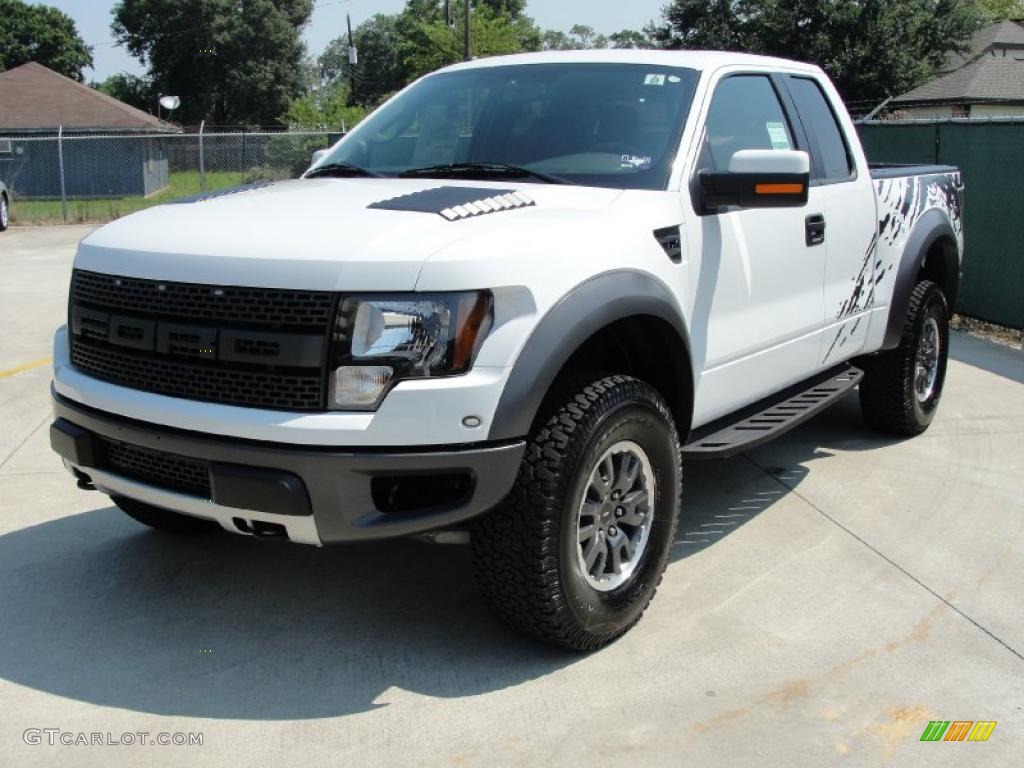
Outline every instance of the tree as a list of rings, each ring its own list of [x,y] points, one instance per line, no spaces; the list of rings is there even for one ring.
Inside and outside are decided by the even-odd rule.
[[[464,26],[460,24],[447,25],[441,6],[431,13],[428,0],[410,0],[397,22],[399,34],[402,40],[399,50],[407,78],[411,80],[436,69],[462,60],[464,45]],[[471,5],[470,38],[470,53],[474,58],[538,50],[541,46],[541,33],[531,18],[522,14],[513,18],[505,12],[495,11],[488,2]],[[450,0],[453,18],[461,19],[465,9],[464,0]],[[411,14],[415,13],[418,5],[425,6],[424,21],[417,22]]]
[[[735,0],[707,0],[701,3],[694,0],[675,0],[663,9],[663,20],[661,24],[652,23],[645,30],[658,46],[664,48],[699,48],[729,50],[742,50],[740,13]]]
[[[177,117],[183,122],[198,122],[203,119],[219,125],[271,125],[286,111],[293,98],[303,95],[303,59],[305,48],[299,33],[312,12],[311,0],[122,0],[115,5],[112,29],[116,39],[149,68],[149,75],[158,90],[180,96],[182,103]]]
[[[526,0],[481,0],[473,3],[474,7],[481,5],[486,6],[497,15],[503,15],[510,19],[515,20],[524,15],[525,9],[527,4]]]
[[[622,49],[646,49],[655,47],[655,43],[646,32],[626,29],[608,36],[613,48]]]
[[[99,91],[143,111],[152,112],[158,97],[151,80],[147,77],[142,77],[126,73],[117,73],[100,82],[94,82],[89,85]]]
[[[726,49],[773,55],[816,63],[832,77],[845,100],[877,99],[904,92],[940,73],[948,53],[965,50],[965,44],[979,24],[979,13],[973,0],[744,0],[674,0],[663,10],[663,21],[645,30],[661,47]]]
[[[655,47],[654,41],[644,32],[633,30],[623,30],[607,36],[596,32],[592,27],[585,25],[574,25],[568,33],[557,30],[546,30],[542,36],[542,49],[547,50],[574,50],[615,48],[624,49],[651,48]]]
[[[358,63],[353,67],[348,64],[348,36],[340,37],[330,42],[319,60],[321,76],[325,85],[332,85],[342,82],[348,83],[350,104],[376,106],[385,96],[404,87],[408,81],[407,72],[399,52],[402,44],[396,15],[378,14],[357,27],[353,34],[353,42],[358,52]]]
[[[280,121],[290,128],[311,130],[328,129],[350,129],[366,115],[367,110],[363,107],[350,105],[349,88],[343,81],[333,85],[324,87],[309,95],[293,100],[287,111],[280,117]]]
[[[607,48],[610,40],[605,35],[597,33],[591,26],[577,24],[573,26],[568,33],[556,30],[546,30],[542,36],[542,47],[546,50],[570,50],[603,49]]]
[[[486,7],[497,15],[502,15],[514,20],[524,15],[527,4],[526,0],[472,0],[472,8]],[[454,25],[460,22],[466,6],[458,0],[437,0],[433,5],[440,6],[439,10],[448,10],[449,21]],[[424,4],[431,3],[431,0],[427,0]]]
[[[1019,20],[1024,19],[1024,0],[978,0],[979,9],[986,23],[993,23],[1004,20]]]
[[[79,82],[84,82],[82,70],[93,65],[92,48],[86,44],[78,34],[74,21],[59,9],[42,5],[30,5],[20,0],[0,0],[0,72],[33,61]]]

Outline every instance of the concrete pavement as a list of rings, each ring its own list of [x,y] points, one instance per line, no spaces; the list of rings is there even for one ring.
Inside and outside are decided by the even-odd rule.
[[[552,766],[585,764],[677,765],[1012,765],[1024,747],[1024,499],[1024,358],[1022,352],[956,333],[942,410],[927,434],[914,440],[881,439],[863,426],[853,397],[773,444],[728,461],[687,465],[685,512],[673,560],[653,607],[635,630],[610,648],[583,658],[512,636],[488,616],[473,587],[467,549],[398,542],[318,550],[224,535],[194,540],[168,538],[133,523],[99,494],[78,491],[47,446],[49,369],[43,366],[0,379],[0,724],[0,765],[195,765]],[[71,256],[84,228],[13,229],[0,236],[0,372],[49,355],[49,333],[63,321]],[[141,731],[203,733],[203,746],[53,746],[23,742],[29,727],[112,735]],[[995,720],[999,723],[986,743],[921,743],[928,720]]]

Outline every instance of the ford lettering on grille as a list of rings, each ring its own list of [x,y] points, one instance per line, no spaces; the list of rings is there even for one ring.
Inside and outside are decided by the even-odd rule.
[[[150,320],[122,315],[113,315],[74,305],[72,312],[72,327],[74,335],[105,340],[108,344],[137,350],[198,359],[256,363],[266,365],[297,367],[318,367],[322,362],[326,338],[322,335],[269,333],[252,330],[222,329]]]
[[[186,284],[121,277],[74,270],[70,315],[72,364],[92,376],[134,388],[170,395],[240,405],[292,410],[323,410],[326,396],[325,356],[336,300],[332,293]]]

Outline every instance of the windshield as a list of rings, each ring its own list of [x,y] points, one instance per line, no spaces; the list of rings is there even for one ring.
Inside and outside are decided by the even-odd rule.
[[[576,184],[620,188],[665,189],[698,74],[692,69],[632,64],[566,64],[562,63],[485,67],[432,75],[418,82],[361,123],[321,164],[344,163],[382,175],[397,175],[424,168],[423,176],[444,176],[448,171],[438,166],[473,164],[502,164],[552,176]],[[462,170],[459,177],[485,177],[489,169]],[[524,174],[524,181],[541,180]]]

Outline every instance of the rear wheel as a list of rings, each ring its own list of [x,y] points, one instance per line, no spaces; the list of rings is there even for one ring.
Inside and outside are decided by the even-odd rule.
[[[514,628],[545,641],[580,650],[592,650],[608,644],[629,630],[641,618],[664,573],[676,528],[681,496],[681,449],[673,419],[661,395],[648,384],[627,376],[609,376],[566,388],[546,405],[545,416],[530,438],[517,481],[506,503],[478,523],[472,537],[476,575],[482,591],[497,616]]]
[[[943,388],[948,358],[948,308],[944,294],[935,282],[925,280],[918,283],[912,292],[901,340],[898,348],[863,359],[862,364],[865,374],[860,386],[860,400],[865,421],[876,430],[895,435],[912,436],[922,433],[930,424],[936,412]]]
[[[220,525],[211,520],[181,514],[153,506],[132,499],[111,496],[113,502],[130,517],[143,524],[160,531],[177,534],[190,535],[209,533],[221,529]]]
[[[4,195],[0,195],[0,231],[5,231],[9,225],[9,203],[7,197]]]

